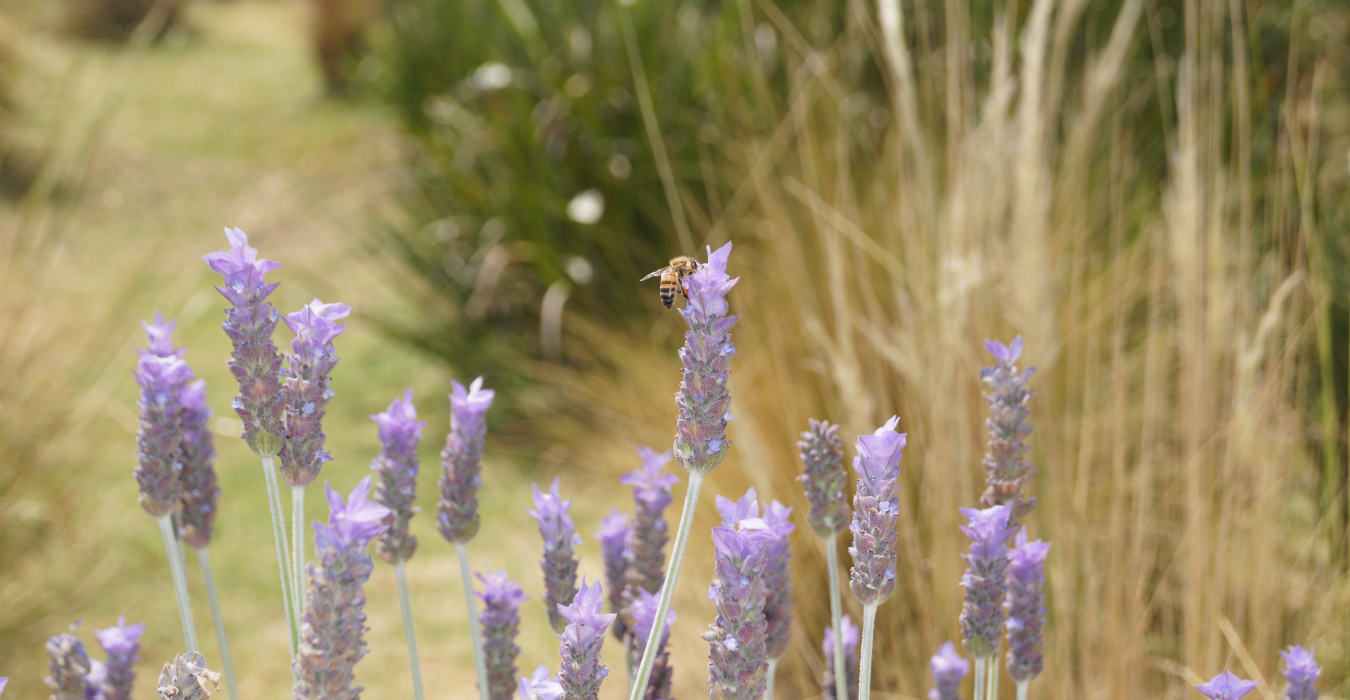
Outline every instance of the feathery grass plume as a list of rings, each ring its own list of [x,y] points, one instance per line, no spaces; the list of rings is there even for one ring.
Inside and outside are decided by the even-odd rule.
[[[622,641],[629,629],[624,617],[624,596],[626,585],[625,576],[627,565],[625,554],[626,540],[630,531],[628,514],[619,512],[616,508],[612,508],[611,514],[602,520],[601,527],[595,534],[601,546],[610,611],[617,614],[611,629],[617,639]]]
[[[1238,700],[1258,686],[1260,682],[1243,680],[1226,670],[1206,683],[1196,686],[1197,690],[1212,700]]]
[[[1320,676],[1321,670],[1314,658],[1314,648],[1305,649],[1300,646],[1290,646],[1287,650],[1281,651],[1280,655],[1285,660],[1286,668],[1283,674],[1288,682],[1283,696],[1284,700],[1318,700],[1319,694],[1314,685]]]
[[[563,697],[564,692],[562,687],[551,675],[549,666],[540,664],[529,678],[518,676],[518,691],[520,700],[558,700]]]
[[[541,492],[536,485],[532,485],[534,509],[526,511],[538,521],[539,530],[544,542],[544,552],[541,564],[545,586],[545,604],[553,631],[560,633],[567,627],[567,621],[558,610],[559,606],[569,604],[577,595],[576,575],[578,563],[574,550],[582,541],[568,513],[572,500],[562,500],[559,491],[559,480],[555,478],[548,493]]]
[[[664,511],[672,501],[671,487],[680,482],[674,474],[663,473],[663,468],[671,459],[671,451],[658,453],[648,447],[639,447],[638,453],[642,461],[640,468],[621,476],[621,484],[633,487],[634,509],[624,550],[626,565],[624,588],[621,592],[625,607],[638,597],[638,589],[654,593],[663,586],[665,575],[664,568],[666,563],[664,549],[668,539]],[[631,623],[631,619],[621,613],[622,623]]]
[[[859,435],[855,448],[858,453],[852,464],[859,477],[854,498],[854,513],[850,528],[853,535],[853,545],[848,549],[854,563],[850,573],[850,587],[856,598],[865,605],[878,605],[885,602],[894,591],[897,536],[895,526],[898,510],[898,481],[903,450],[907,443],[907,435],[894,431],[900,419],[895,415],[871,435]]]
[[[486,430],[485,415],[493,401],[495,391],[482,389],[483,377],[477,377],[467,390],[458,381],[452,380],[451,409],[451,429],[441,456],[443,461],[438,506],[438,529],[446,540],[453,543],[467,543],[477,533],[479,525],[477,490],[481,482],[480,465]]]
[[[158,679],[159,686],[158,693],[163,700],[207,700],[211,694],[207,684],[209,683],[218,690],[220,673],[211,671],[207,668],[204,656],[198,652],[187,652],[166,663]]]
[[[484,585],[483,591],[478,594],[485,607],[479,617],[486,662],[490,700],[509,700],[517,686],[515,663],[521,649],[515,644],[519,623],[518,606],[528,598],[518,586],[510,580],[504,570],[484,576],[479,573],[478,578]]]
[[[960,683],[969,671],[970,663],[956,652],[953,643],[949,641],[943,644],[936,655],[931,660],[929,666],[934,679],[934,685],[928,694],[929,700],[958,700]],[[982,689],[977,688],[976,692],[978,696]]]
[[[842,644],[845,651],[845,683],[848,694],[847,700],[856,700],[858,687],[859,663],[858,647],[860,638],[860,631],[847,614],[841,618]],[[834,658],[834,629],[830,626],[826,626],[822,646],[825,656],[825,667],[822,682],[824,700],[836,700],[836,670]]]
[[[766,652],[768,658],[776,659],[784,653],[791,638],[792,596],[789,543],[787,538],[796,527],[790,521],[791,509],[774,500],[761,511],[755,490],[752,486],[742,498],[734,502],[719,495],[716,499],[716,507],[723,518],[722,527],[749,534],[757,540],[764,553],[763,577],[765,582]]]
[[[990,416],[986,421],[989,432],[988,450],[983,461],[987,474],[987,488],[981,499],[982,506],[1010,505],[1009,526],[1016,529],[1022,520],[1036,505],[1036,498],[1025,499],[1022,488],[1036,473],[1035,467],[1025,458],[1030,447],[1024,441],[1033,430],[1028,418],[1027,404],[1035,393],[1026,386],[1036,367],[1019,371],[1015,363],[1022,353],[1023,341],[1019,334],[1009,345],[986,339],[985,346],[998,364],[980,370],[980,378],[990,386],[990,392],[984,395],[989,404]]]
[[[140,408],[140,427],[137,433],[138,465],[134,471],[140,491],[139,502],[145,511],[155,517],[167,516],[175,510],[181,490],[182,454],[184,408],[182,402],[184,388],[195,376],[181,357],[183,351],[174,350],[168,338],[176,322],[164,322],[162,314],[156,314],[154,323],[141,322],[149,337],[148,349],[137,351],[140,355],[133,375],[141,389]]]
[[[335,354],[332,341],[348,327],[335,322],[350,315],[351,307],[337,303],[325,304],[316,298],[301,310],[287,315],[282,319],[296,336],[292,342],[293,353],[286,355],[289,370],[285,379],[287,404],[284,413],[285,440],[279,454],[280,472],[287,484],[293,487],[307,486],[317,478],[323,463],[333,459],[324,448],[326,437],[322,430],[322,422],[328,401],[333,395],[330,386],[330,373],[340,359]]]
[[[1008,553],[1008,589],[1004,606],[1006,611],[1009,649],[1006,660],[1009,676],[1019,684],[1026,683],[1041,672],[1043,664],[1043,641],[1042,632],[1046,611],[1043,605],[1044,563],[1051,545],[1040,540],[1029,542],[1024,526],[1014,540],[1015,545]]]
[[[712,530],[715,552],[715,575],[707,596],[713,600],[718,616],[703,637],[710,644],[709,693],[714,700],[757,700],[765,694],[767,657],[766,652],[767,623],[765,614],[766,590],[764,577],[765,557],[761,538],[750,532],[721,527]]]
[[[294,694],[297,700],[356,700],[362,688],[353,685],[355,664],[368,652],[365,642],[364,585],[373,570],[373,562],[365,548],[386,529],[389,509],[367,499],[371,478],[366,476],[354,488],[346,501],[326,483],[325,488],[331,510],[328,523],[314,522],[314,537],[320,564],[307,567],[310,590],[302,621],[299,651],[294,667],[296,675]]]
[[[127,626],[124,617],[119,617],[117,626],[93,631],[107,655],[107,660],[103,665],[104,673],[100,683],[100,700],[129,700],[135,677],[134,666],[139,659],[138,652],[141,638],[145,628],[145,623]]]
[[[668,610],[648,682],[646,694],[642,696],[643,700],[670,700],[672,693],[673,668],[670,663],[669,654],[666,649],[670,630],[676,619],[675,610]],[[635,665],[640,661],[655,622],[659,600],[659,592],[653,593],[638,588],[638,596],[632,601],[630,609],[634,622],[632,632],[634,644],[631,650],[631,661]]]
[[[376,486],[371,500],[390,509],[389,528],[377,539],[376,550],[380,557],[387,562],[410,560],[417,548],[417,539],[409,531],[410,519],[420,510],[413,505],[416,494],[416,480],[419,470],[417,449],[426,423],[418,420],[411,387],[401,397],[393,400],[385,412],[369,416],[378,424],[378,435],[383,449],[370,465],[380,478]]]
[[[740,278],[730,279],[726,272],[727,260],[733,244],[729,242],[715,252],[709,248],[709,261],[684,279],[684,285],[688,295],[688,304],[679,311],[691,329],[685,333],[685,344],[679,351],[682,367],[682,380],[675,399],[678,407],[677,430],[673,451],[677,462],[687,471],[706,474],[719,464],[729,451],[730,441],[725,438],[730,397],[727,388],[730,358],[737,353],[729,332],[741,317],[727,315],[729,309],[725,296]]]
[[[82,642],[72,632],[79,622],[70,626],[70,632],[50,637],[46,645],[46,649],[51,658],[49,665],[50,676],[45,679],[45,684],[52,693],[51,700],[86,700],[87,682],[84,677],[92,671],[92,665]]]
[[[236,227],[225,231],[232,250],[207,254],[203,258],[214,271],[224,276],[224,286],[215,287],[231,304],[222,327],[234,346],[228,366],[239,385],[240,393],[231,405],[244,423],[243,438],[258,455],[275,455],[280,451],[285,434],[282,422],[285,403],[281,381],[282,358],[272,340],[272,334],[280,317],[266,299],[279,283],[266,284],[265,274],[282,264],[257,258],[257,250],[249,246],[246,234]]]
[[[960,527],[961,531],[972,540],[970,552],[963,556],[969,567],[959,583],[965,588],[965,602],[960,617],[964,648],[971,657],[977,659],[989,659],[997,652],[1004,627],[1006,613],[1004,604],[1007,591],[1008,549],[1005,542],[1016,530],[1007,526],[1010,505],[1001,505],[983,509],[961,508],[960,512],[969,519],[969,523]]]
[[[807,515],[808,522],[818,535],[824,538],[831,538],[841,533],[848,526],[850,513],[846,495],[846,474],[843,464],[842,442],[838,435],[838,426],[825,421],[809,419],[808,430],[801,434],[802,439],[798,444],[800,457],[804,465],[804,472],[796,479],[803,485],[810,508]]]
[[[559,651],[562,661],[557,679],[563,690],[565,700],[596,700],[602,680],[608,675],[608,669],[599,662],[607,626],[614,620],[615,614],[602,614],[604,602],[601,584],[597,582],[588,588],[584,576],[573,604],[561,606],[560,611],[569,624],[559,636],[561,642]]]
[[[205,379],[200,379],[185,386],[181,394],[183,439],[181,444],[183,469],[180,475],[181,491],[178,507],[178,521],[181,540],[196,550],[209,546],[217,514],[216,503],[221,493],[213,464],[215,456],[212,431],[209,424],[212,412],[207,402]]]

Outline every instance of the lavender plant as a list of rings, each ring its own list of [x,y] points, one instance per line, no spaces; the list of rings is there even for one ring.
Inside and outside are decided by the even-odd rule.
[[[406,563],[416,551],[417,539],[409,531],[410,519],[420,510],[414,506],[418,470],[418,450],[425,422],[418,421],[411,388],[400,398],[394,399],[385,412],[370,416],[377,424],[382,450],[370,465],[379,477],[372,500],[389,509],[388,528],[377,540],[376,550],[382,559],[393,564],[395,569],[415,700],[424,698],[406,574]]]
[[[198,652],[186,652],[165,665],[158,679],[158,695],[165,700],[206,700],[211,696],[207,685],[209,683],[218,689],[220,674],[209,670],[203,655]]]
[[[308,568],[310,594],[302,621],[299,653],[293,666],[296,676],[294,690],[295,700],[357,700],[362,689],[354,684],[354,666],[368,651],[364,640],[365,624],[364,608],[366,600],[363,588],[373,569],[373,562],[366,550],[367,546],[387,529],[388,509],[367,499],[371,479],[367,476],[357,484],[346,501],[327,484],[325,488],[331,510],[328,524],[314,522],[315,542],[320,564]]]
[[[632,601],[629,609],[634,621],[631,638],[635,644],[628,652],[631,664],[636,665],[645,651],[645,644],[652,631],[659,602],[659,592],[654,594],[639,588],[637,598]],[[671,686],[673,678],[673,671],[666,648],[671,627],[675,623],[676,615],[674,610],[670,610],[667,615],[646,692],[643,696],[643,700],[669,700],[672,696]]]
[[[848,700],[857,700],[859,665],[858,646],[861,632],[848,615],[842,615],[841,622],[842,634],[836,637],[833,626],[826,626],[822,647],[826,658],[822,687],[825,700],[835,700],[842,697]],[[837,644],[844,649],[845,663],[838,666],[835,662],[834,652]],[[840,687],[846,688],[842,695],[837,694]],[[843,667],[843,674],[836,670]]]
[[[751,532],[719,527],[712,530],[715,552],[715,576],[708,593],[714,603],[718,616],[703,637],[710,645],[710,664],[709,695],[714,700],[759,700],[765,694],[767,662],[766,647],[767,623],[764,611],[766,587],[764,578],[765,556],[761,539]]]
[[[888,599],[894,590],[897,535],[895,525],[898,512],[899,466],[907,436],[894,431],[900,419],[894,416],[871,435],[859,435],[855,447],[857,454],[852,465],[859,476],[854,497],[854,514],[850,529],[853,535],[853,545],[848,549],[854,563],[850,573],[850,586],[854,596],[864,605],[858,696],[859,700],[867,700],[870,696],[870,683],[873,640],[877,607]]]
[[[614,620],[615,615],[602,613],[604,603],[601,584],[597,583],[588,587],[584,578],[573,603],[561,606],[560,611],[568,624],[559,638],[562,663],[557,679],[563,690],[563,700],[597,700],[601,682],[608,674],[608,670],[599,661],[607,626]],[[647,651],[653,656],[654,648]]]
[[[850,512],[846,492],[846,472],[843,466],[842,440],[838,437],[838,426],[810,418],[807,431],[801,434],[802,440],[798,442],[799,454],[804,466],[803,474],[797,480],[803,484],[809,507],[807,520],[825,544],[832,627],[841,629],[842,602],[839,581],[839,567],[837,549],[837,537],[849,524]],[[855,697],[856,687],[851,693],[846,687],[846,678],[842,673],[834,676],[834,697]],[[827,651],[837,669],[845,664],[845,650],[840,639],[835,639],[833,652]]]
[[[975,660],[975,685],[977,697],[991,697],[997,681],[997,669],[986,665],[996,655],[1006,619],[1004,604],[1007,591],[1008,549],[1005,542],[1016,531],[1007,526],[1010,505],[1001,505],[980,510],[962,507],[961,513],[969,519],[969,524],[961,527],[962,532],[972,540],[971,551],[962,557],[969,563],[960,583],[966,589],[964,606],[960,617],[965,651]]]
[[[1221,673],[1206,683],[1194,687],[1211,700],[1237,700],[1247,694],[1260,683],[1256,681],[1246,681],[1225,670]]]
[[[638,591],[656,592],[664,583],[664,548],[667,541],[667,526],[662,514],[672,501],[671,487],[680,481],[674,474],[663,473],[663,468],[671,459],[671,451],[658,453],[648,447],[639,447],[638,452],[642,462],[639,468],[622,476],[621,483],[632,487],[635,506],[624,548],[625,568],[625,584],[622,592],[625,608],[638,598]],[[617,611],[625,624],[632,623],[624,612]]]
[[[1006,612],[1009,648],[1006,661],[1009,675],[1016,683],[1018,700],[1026,700],[1029,681],[1041,672],[1043,664],[1042,650],[1043,644],[1042,631],[1046,612],[1043,606],[1044,563],[1051,545],[1040,541],[1029,542],[1024,526],[1015,538],[1015,546],[1008,554],[1008,591],[1004,606]]]
[[[537,486],[532,486],[534,509],[527,511],[538,523],[539,530],[544,542],[544,553],[541,563],[545,585],[545,604],[553,631],[560,633],[567,627],[567,621],[559,611],[559,606],[570,603],[577,595],[576,576],[578,562],[573,548],[581,544],[581,536],[575,532],[574,524],[568,513],[572,500],[562,500],[559,491],[559,481],[555,477],[548,494],[541,492]]]
[[[145,627],[144,623],[127,626],[124,617],[119,617],[117,626],[93,631],[96,637],[107,655],[107,661],[102,665],[104,670],[99,683],[98,694],[100,700],[129,700],[135,677],[134,666],[139,659],[138,653],[141,639]]]
[[[440,534],[448,541],[455,545],[459,560],[469,619],[477,619],[466,545],[478,531],[477,490],[481,482],[480,467],[486,431],[485,417],[495,395],[493,390],[482,390],[483,378],[479,377],[467,388],[452,379],[451,408],[451,429],[442,452],[442,474],[439,482],[440,494],[437,523]],[[481,640],[476,626],[470,625],[481,700],[488,700],[485,665]]]
[[[520,700],[557,700],[562,697],[564,692],[562,687],[551,675],[549,666],[540,664],[529,678],[522,676],[518,677],[518,691]]]
[[[930,670],[934,678],[934,685],[928,694],[929,700],[958,700],[960,683],[969,671],[970,666],[969,662],[957,653],[953,644],[949,641],[943,644],[936,655],[930,660]],[[978,683],[976,693],[979,693]]]
[[[695,508],[704,477],[724,459],[731,446],[725,435],[731,397],[727,388],[730,358],[737,353],[729,332],[740,316],[729,316],[726,295],[739,280],[726,275],[727,261],[733,245],[728,243],[716,251],[709,250],[708,262],[682,280],[689,301],[681,313],[689,327],[679,354],[682,364],[682,380],[675,398],[678,410],[677,429],[673,450],[675,460],[690,474],[680,520],[655,619],[663,619],[669,608],[690,532]],[[658,645],[656,638],[648,638],[630,693],[630,700],[640,700],[647,686]]]
[[[1033,429],[1028,419],[1027,403],[1035,394],[1026,385],[1035,370],[1034,366],[1019,372],[1015,363],[1022,353],[1023,341],[1019,334],[1008,346],[993,340],[985,340],[986,349],[996,360],[996,365],[981,369],[980,378],[990,386],[990,392],[985,395],[990,407],[990,416],[986,422],[989,432],[988,450],[983,461],[987,474],[987,488],[980,503],[987,508],[998,505],[1010,505],[1009,526],[1016,530],[1023,518],[1037,505],[1034,497],[1027,499],[1021,489],[1037,472],[1025,456],[1030,447],[1024,442]]]
[[[63,634],[50,637],[46,645],[46,649],[51,659],[49,666],[50,676],[45,679],[45,684],[52,693],[51,700],[86,700],[87,682],[84,677],[92,671],[92,665],[83,644],[72,632],[77,624],[70,627],[71,631]]]
[[[505,571],[499,571],[486,577],[479,575],[479,579],[485,586],[480,596],[485,607],[479,618],[484,649],[489,695],[492,700],[509,700],[517,684],[515,662],[520,650],[515,641],[519,624],[518,606],[528,598],[517,585],[509,579]]]
[[[9,679],[8,677],[0,677],[0,696],[3,696],[3,693]]]
[[[1287,650],[1281,651],[1280,655],[1285,660],[1286,668],[1283,673],[1288,683],[1283,696],[1284,700],[1318,700],[1319,695],[1315,685],[1321,673],[1321,669],[1314,660],[1314,649],[1304,649],[1300,646],[1290,646]]]
[[[628,514],[619,512],[617,508],[613,508],[610,515],[603,519],[600,530],[595,533],[597,539],[600,543],[610,610],[617,615],[611,629],[617,639],[623,642],[629,627],[623,616],[626,570],[627,564],[625,555],[626,541],[630,531]]]

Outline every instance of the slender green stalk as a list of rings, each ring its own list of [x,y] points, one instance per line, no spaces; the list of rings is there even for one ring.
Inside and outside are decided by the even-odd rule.
[[[863,613],[863,623],[859,665],[859,679],[858,700],[870,700],[870,685],[875,619],[878,605],[873,603],[864,606]],[[842,631],[836,631],[836,637],[842,636]],[[840,673],[839,669],[844,667],[837,667],[836,676]]]
[[[1028,689],[1029,681],[1017,681],[1016,686],[1017,700],[1027,700],[1028,694]]]
[[[186,651],[199,651],[189,599],[185,571],[181,554],[178,550],[177,539],[169,514],[157,517],[170,566],[172,582],[179,609]]]
[[[413,622],[411,611],[405,564],[404,559],[398,559],[395,564],[395,569],[405,633],[408,650],[411,675],[415,700],[424,700],[424,696]]]
[[[697,472],[690,472],[685,499],[662,590],[654,620],[662,621],[666,619],[676,585],[691,529],[699,494],[704,478],[704,474]],[[664,625],[653,623],[636,678],[630,689],[630,700],[642,700],[645,694],[656,652]]]
[[[832,628],[834,630],[833,641],[835,697],[841,700],[847,700],[847,671],[843,644],[842,623],[842,606],[840,576],[837,552],[837,536],[825,539],[831,610]]]
[[[987,700],[997,700],[998,695],[999,669],[999,661],[997,653],[990,660],[988,683],[989,687],[987,695]]]
[[[487,678],[485,660],[480,633],[469,564],[465,544],[457,541],[455,545],[460,563],[472,640],[475,664],[481,700],[490,700],[487,684]]]
[[[267,488],[282,588],[283,601],[286,613],[292,664],[296,659],[298,652],[299,625],[292,598],[292,585],[293,579],[289,562],[290,556],[284,524],[284,520],[274,456],[262,456],[261,460]]]
[[[211,610],[222,661],[224,673],[227,681],[227,689],[231,700],[238,700],[236,679],[233,667],[222,614],[217,594],[207,549],[204,547],[196,550],[199,564],[204,579]]]
[[[297,618],[303,615],[307,602],[307,592],[305,566],[305,559],[307,538],[305,534],[305,488],[301,486],[292,486],[292,524],[291,547],[293,556],[292,571],[292,588]]]
[[[974,691],[973,696],[974,700],[983,700],[986,689],[985,685],[986,677],[986,658],[974,658]]]
[[[774,693],[774,683],[778,659],[772,658],[767,661],[766,680],[766,687],[764,696],[764,700],[772,700]]]

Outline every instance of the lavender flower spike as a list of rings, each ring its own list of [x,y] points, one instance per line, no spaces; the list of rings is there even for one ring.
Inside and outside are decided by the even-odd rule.
[[[207,686],[208,682],[218,690],[220,674],[207,669],[204,656],[198,652],[187,652],[165,665],[158,679],[159,684],[158,693],[163,700],[206,700],[211,696]]]
[[[803,474],[796,479],[804,485],[806,497],[810,507],[807,517],[809,523],[819,536],[828,539],[840,534],[849,522],[849,508],[845,492],[846,484],[846,473],[843,466],[842,442],[838,436],[838,426],[810,418],[808,431],[802,433],[798,445],[804,466]]]
[[[658,644],[656,655],[643,700],[670,700],[672,693],[673,670],[666,647],[671,626],[675,623],[676,616],[674,610],[668,610],[665,622]],[[638,597],[632,601],[630,610],[634,620],[634,625],[632,630],[634,645],[631,650],[631,662],[634,666],[640,661],[655,623],[659,602],[659,591],[654,594],[638,588]]]
[[[865,605],[878,605],[885,602],[894,591],[897,536],[895,526],[898,510],[898,495],[899,465],[908,435],[895,432],[900,418],[893,417],[872,435],[859,435],[856,444],[857,453],[853,465],[859,476],[854,501],[854,514],[850,529],[853,534],[853,545],[848,549],[855,565],[851,568],[850,587],[856,598]]]
[[[1008,551],[1005,542],[1015,531],[1006,525],[1011,506],[1003,505],[980,510],[962,507],[961,513],[969,519],[969,524],[960,528],[972,541],[970,553],[963,556],[969,566],[960,583],[966,589],[964,606],[960,617],[964,648],[969,655],[977,660],[990,658],[997,652],[1005,621],[1004,601],[1007,590]]]
[[[328,524],[314,522],[314,535],[320,566],[307,566],[310,590],[302,621],[299,651],[293,667],[297,676],[293,694],[297,700],[356,700],[362,688],[353,686],[355,665],[368,651],[364,640],[365,624],[363,586],[372,572],[373,563],[365,548],[387,528],[388,509],[367,499],[371,477],[366,477],[353,489],[346,502],[329,485],[325,487],[331,510]]]
[[[709,695],[714,700],[758,700],[765,694],[767,657],[766,650],[765,583],[763,575],[765,560],[760,538],[749,532],[740,532],[727,528],[713,528],[712,535],[715,547],[715,577],[707,594],[714,602],[718,616],[703,638],[710,643],[710,664]]]
[[[684,284],[688,294],[688,305],[680,311],[690,329],[685,335],[685,344],[679,353],[683,378],[675,399],[679,410],[674,450],[676,461],[688,471],[706,474],[719,464],[729,451],[730,441],[726,439],[726,417],[731,402],[727,388],[729,360],[736,352],[729,331],[741,317],[729,315],[725,296],[740,278],[732,279],[726,274],[727,260],[733,244],[728,243],[714,252],[709,248],[708,262],[686,278]]]
[[[481,389],[483,380],[480,376],[467,388],[452,379],[451,410],[451,429],[442,453],[443,469],[439,484],[441,496],[438,505],[438,529],[446,540],[453,543],[467,543],[477,533],[479,525],[477,490],[481,482],[480,465],[486,430],[485,416],[493,401],[494,391]]]
[[[330,388],[330,374],[339,359],[335,354],[332,341],[348,327],[335,322],[349,315],[351,307],[339,304],[324,304],[317,298],[299,311],[288,315],[283,320],[296,336],[292,343],[293,354],[287,355],[289,371],[286,383],[287,404],[284,416],[286,439],[280,453],[280,472],[287,484],[293,487],[304,487],[316,479],[324,462],[333,459],[324,449],[326,437],[322,430],[322,420],[325,416],[327,403],[333,394]]]
[[[958,700],[960,683],[970,669],[970,663],[955,651],[954,645],[950,642],[945,642],[930,662],[930,669],[934,678],[934,686],[928,694],[929,700]],[[977,688],[977,696],[981,690]]]
[[[231,304],[222,327],[234,346],[228,365],[239,385],[240,393],[232,405],[242,420],[244,428],[243,438],[258,455],[275,455],[280,451],[285,433],[281,423],[285,404],[280,376],[282,359],[271,339],[279,316],[266,299],[279,283],[265,283],[265,274],[279,267],[280,263],[257,258],[257,250],[248,246],[247,234],[235,228],[225,230],[231,251],[211,253],[203,257],[211,269],[224,276],[224,286],[215,287]]]
[[[0,696],[3,696],[3,693],[8,681],[8,677],[0,677]]]
[[[1051,545],[1040,540],[1029,542],[1024,526],[1015,538],[1015,546],[1008,554],[1008,592],[1004,605],[1007,616],[1009,651],[1007,655],[1008,675],[1019,684],[1027,682],[1041,672],[1043,664],[1042,648],[1043,644],[1042,631],[1046,612],[1043,605],[1044,563]]]
[[[536,509],[526,511],[538,521],[539,530],[544,542],[544,555],[541,561],[545,584],[545,603],[553,629],[560,634],[567,626],[567,622],[558,610],[559,606],[567,604],[577,596],[576,577],[578,563],[573,549],[581,544],[581,536],[575,532],[574,523],[567,513],[572,500],[562,500],[559,491],[559,482],[556,477],[548,494],[542,493],[537,486],[533,486],[533,501]]]
[[[624,617],[625,604],[624,600],[626,563],[625,558],[625,543],[630,531],[628,523],[629,516],[613,508],[610,515],[602,519],[601,528],[595,534],[601,545],[610,610],[618,615],[611,629],[617,639],[622,641],[628,630]]]
[[[134,376],[141,389],[140,408],[140,428],[137,433],[138,465],[133,471],[140,489],[139,503],[146,512],[155,517],[166,516],[175,510],[181,490],[183,417],[182,394],[187,383],[194,378],[191,370],[167,339],[174,325],[173,321],[166,324],[158,313],[153,324],[142,323],[149,337],[149,349],[141,350]]]
[[[1211,700],[1239,700],[1260,684],[1256,681],[1244,681],[1228,671],[1224,671],[1206,683],[1194,687]]]
[[[51,658],[49,668],[51,675],[44,681],[51,693],[52,700],[86,700],[87,683],[84,677],[92,671],[92,664],[81,641],[72,633],[78,622],[71,626],[71,632],[50,637],[46,645],[46,649]]]
[[[484,584],[484,591],[478,595],[485,605],[479,617],[486,659],[488,688],[491,700],[510,700],[516,685],[516,669],[515,662],[520,650],[515,641],[519,624],[518,606],[528,598],[515,583],[510,580],[504,570],[486,576],[478,575],[479,580]]]
[[[409,531],[410,519],[420,510],[413,505],[416,493],[416,480],[419,470],[417,449],[422,437],[422,429],[427,423],[418,420],[411,387],[401,397],[392,401],[385,412],[370,416],[378,425],[378,433],[383,449],[370,465],[379,476],[372,499],[391,510],[389,529],[377,541],[376,550],[382,559],[390,563],[410,560],[417,548],[417,539]]]
[[[181,393],[183,438],[181,443],[183,469],[180,476],[181,488],[178,515],[181,540],[196,550],[209,546],[217,514],[216,502],[221,493],[212,463],[216,455],[209,423],[212,412],[207,404],[205,381],[200,379],[184,387]]]
[[[761,514],[755,490],[752,486],[743,497],[735,503],[718,495],[716,502],[719,514],[723,516],[723,527],[749,534],[756,539],[763,551],[765,560],[762,574],[765,584],[766,650],[768,658],[777,659],[785,652],[790,639],[790,629],[792,617],[792,596],[789,546],[787,538],[796,528],[790,521],[791,509],[774,500]]]
[[[1299,646],[1292,646],[1280,653],[1286,664],[1286,669],[1283,673],[1288,682],[1284,695],[1284,700],[1317,700],[1319,696],[1315,684],[1321,673],[1321,668],[1317,664],[1314,658],[1314,650],[1310,648],[1306,650]]]
[[[561,685],[551,677],[549,666],[540,664],[529,679],[523,676],[518,677],[518,690],[520,700],[558,700],[563,697],[563,690]]]
[[[1034,366],[1019,372],[1015,363],[1022,353],[1023,343],[1020,334],[1007,346],[997,341],[985,340],[986,349],[994,356],[997,364],[980,370],[981,379],[990,385],[990,393],[984,394],[990,405],[990,416],[986,422],[989,432],[988,450],[983,461],[987,474],[987,488],[981,499],[982,506],[1011,505],[1009,526],[1015,529],[1036,504],[1036,498],[1025,499],[1021,489],[1037,472],[1025,456],[1029,448],[1024,442],[1033,429],[1028,419],[1027,403],[1035,394],[1026,385],[1035,370]]]
[[[118,626],[93,631],[108,656],[105,666],[105,674],[101,686],[100,700],[129,700],[135,676],[133,665],[139,660],[138,652],[141,638],[145,628],[144,623],[127,626],[124,617],[119,617]]]
[[[600,654],[607,626],[615,619],[615,614],[602,614],[603,604],[602,586],[598,582],[588,587],[584,577],[573,604],[561,606],[560,612],[569,624],[559,636],[562,665],[557,679],[563,689],[565,700],[597,700],[600,684],[609,671],[600,664]]]
[[[841,618],[842,644],[845,651],[845,684],[848,690],[848,700],[857,700],[859,664],[858,646],[860,639],[860,631],[847,614]],[[822,683],[825,700],[836,700],[836,669],[834,659],[834,631],[832,627],[826,626],[822,647],[826,659],[824,675]]]
[[[621,483],[632,487],[635,506],[625,547],[626,566],[624,600],[628,603],[637,598],[637,589],[654,592],[662,587],[665,577],[665,559],[664,548],[667,542],[667,525],[663,517],[664,511],[672,501],[671,487],[680,482],[674,474],[663,473],[663,468],[671,459],[671,451],[659,453],[645,446],[637,450],[642,460],[641,467],[622,476]]]

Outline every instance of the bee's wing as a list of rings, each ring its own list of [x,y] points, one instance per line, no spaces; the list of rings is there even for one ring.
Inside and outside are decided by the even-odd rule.
[[[644,281],[651,278],[662,276],[671,268],[667,267],[652,272],[644,277],[639,281]]]

